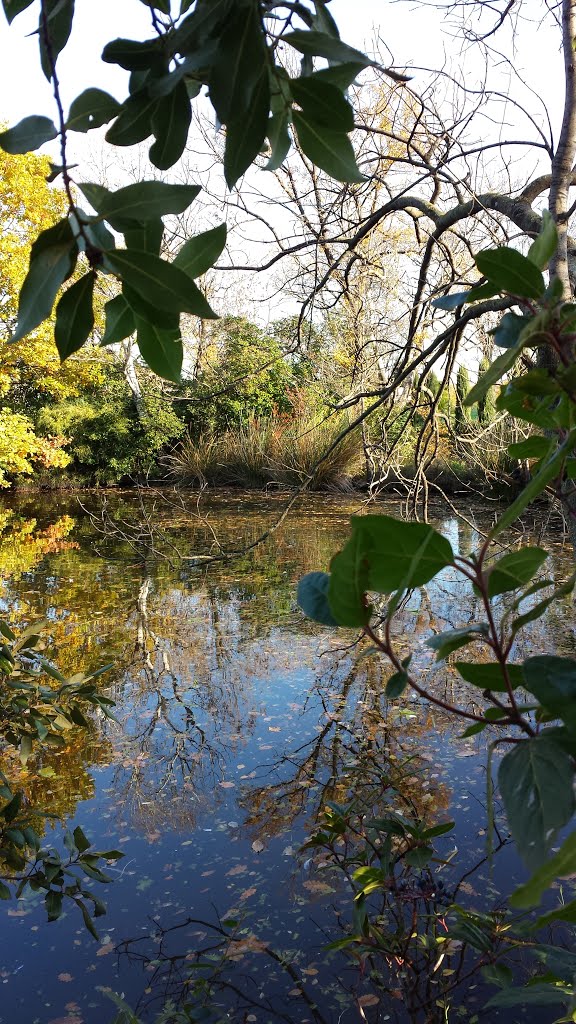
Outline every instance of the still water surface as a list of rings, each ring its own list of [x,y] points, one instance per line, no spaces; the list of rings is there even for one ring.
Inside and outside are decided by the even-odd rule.
[[[327,961],[322,947],[343,935],[340,923],[350,917],[350,896],[319,858],[297,852],[327,801],[346,796],[339,778],[357,768],[360,747],[378,761],[419,755],[406,784],[413,807],[430,822],[455,818],[456,830],[439,841],[447,887],[468,872],[458,898],[483,911],[496,904],[524,875],[510,845],[504,845],[490,870],[484,859],[486,763],[483,737],[455,742],[463,727],[417,701],[385,701],[386,670],[345,632],[335,634],[304,620],[295,603],[295,583],[306,570],[325,568],[346,534],[349,513],[358,509],[350,499],[309,499],[268,543],[232,563],[197,567],[189,562],[137,558],[128,544],[103,539],[72,495],[41,498],[23,495],[0,511],[1,611],[17,624],[47,617],[59,666],[66,672],[114,663],[107,679],[119,722],[98,721],[90,734],[79,733],[64,752],[41,756],[56,775],[27,786],[34,799],[80,825],[97,847],[124,851],[105,894],[109,913],[98,921],[100,941],[92,939],[73,910],[48,926],[40,899],[0,905],[2,943],[0,1024],[107,1024],[115,1010],[99,987],[122,993],[150,1021],[166,996],[180,991],[181,976],[199,949],[218,961],[218,927],[231,918],[241,923],[236,953],[223,969],[230,984],[220,997],[233,1022],[350,1024],[357,1021],[437,1020],[424,1012],[407,1018],[400,985],[384,992],[340,954]],[[236,547],[254,540],[281,510],[280,497],[214,496],[202,507],[210,522],[164,510],[166,536],[188,555],[209,551],[214,532],[225,546]],[[398,626],[401,639],[438,691],[463,700],[455,676],[445,669],[432,671],[423,643],[432,631],[475,621],[474,595],[447,572],[408,603]],[[482,1021],[554,1019],[555,1014],[481,1012],[487,995],[472,978],[454,1004],[465,1019],[478,1012]],[[575,654],[575,624],[569,604],[552,610],[543,627],[550,651]],[[463,554],[479,541],[475,529],[444,513],[435,524]],[[129,519],[136,515],[137,497],[125,494],[108,498],[113,516]],[[571,553],[556,539],[548,575],[568,576]],[[514,652],[519,659],[542,637],[535,634]],[[99,499],[88,494],[85,507],[99,508]],[[489,520],[481,510],[475,514],[480,528]],[[377,511],[399,512],[392,500]]]

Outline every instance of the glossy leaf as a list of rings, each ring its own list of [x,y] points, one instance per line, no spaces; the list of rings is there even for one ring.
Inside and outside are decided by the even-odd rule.
[[[330,577],[328,573],[315,571],[306,574],[299,580],[297,590],[297,603],[307,617],[324,625],[333,627],[339,625],[332,613],[328,600],[328,591],[330,583]]]
[[[47,142],[56,138],[58,132],[52,120],[43,116],[33,115],[25,118],[12,128],[0,133],[0,147],[9,154],[21,154],[36,150]]]
[[[479,253],[475,258],[476,264],[481,273],[492,283],[500,289],[518,297],[537,299],[541,297],[545,290],[545,283],[541,272],[535,264],[516,250],[509,247],[505,246]]]
[[[556,225],[549,211],[545,209],[542,214],[542,226],[540,232],[530,247],[528,254],[528,259],[536,265],[541,271],[545,268],[555,253],[558,243],[558,234]]]
[[[158,181],[141,181],[112,192],[98,187],[96,192],[90,183],[79,185],[82,191],[100,215],[120,231],[126,222],[155,220],[160,217],[172,214],[176,215],[184,212],[200,192],[200,186],[192,185],[171,184]]]
[[[152,163],[161,170],[165,170],[173,166],[181,157],[186,147],[192,114],[186,84],[182,80],[177,83],[169,94],[159,99],[157,105],[152,113],[151,126],[156,140],[150,149],[149,156]]]
[[[72,102],[66,123],[67,130],[85,133],[92,129],[100,127],[108,122],[120,112],[122,106],[109,93],[97,88],[88,88],[83,92]]]
[[[497,289],[488,283],[476,286],[466,291],[452,293],[436,298],[431,303],[433,307],[446,311],[451,311],[460,307],[465,304],[489,298],[498,293]]]
[[[118,295],[105,304],[105,330],[101,340],[101,346],[117,343],[132,335],[136,329],[134,316],[131,308],[123,295]]]
[[[224,223],[214,228],[204,232],[187,240],[181,248],[173,261],[174,265],[178,267],[192,278],[198,278],[212,268],[225,247],[227,235],[227,227]]]
[[[496,692],[507,692],[507,685],[500,664],[496,663],[471,663],[457,661],[454,666],[464,680],[481,689]],[[507,670],[512,688],[524,685],[522,666],[508,663]]]
[[[150,97],[144,89],[135,92],[123,103],[122,108],[118,116],[107,132],[105,138],[109,144],[119,146],[130,146],[142,142],[152,134],[152,116],[158,102],[157,97]]]
[[[557,830],[566,824],[572,816],[575,806],[573,786],[574,771],[571,759],[560,747],[547,738],[538,736],[519,743],[502,758],[498,774],[499,786],[510,830],[519,852],[531,870],[539,868],[546,859],[555,840]]]
[[[61,361],[80,349],[85,343],[94,327],[93,299],[95,279],[94,271],[89,271],[69,288],[65,292],[60,299],[56,308],[56,319],[54,335]]]
[[[29,269],[19,295],[18,322],[11,341],[15,342],[26,336],[47,318],[51,313],[56,296],[61,286],[74,270],[78,250],[76,246],[72,229],[66,218],[40,234],[32,246]]]
[[[306,117],[311,119],[334,130],[348,132],[352,131],[354,127],[354,113],[351,106],[336,86],[313,78],[309,77],[291,80],[290,87],[293,98],[301,107]]]
[[[125,249],[106,254],[106,260],[112,270],[148,303],[155,305],[161,310],[173,313],[186,312],[205,318],[214,319],[215,315],[205,298],[189,277],[179,268],[150,253],[142,251]]]
[[[145,320],[136,317],[137,337],[137,343],[143,359],[154,372],[165,379],[178,383],[180,379],[183,356],[183,346],[180,331],[159,328]]]
[[[572,592],[576,583],[576,574],[571,577],[566,582],[555,589],[551,595],[535,605],[527,611],[516,618],[512,621],[511,630],[513,637],[522,628],[531,621],[535,621],[543,615],[549,606],[561,597],[567,595]]]
[[[293,121],[297,134],[299,143],[305,155],[315,164],[338,181],[349,182],[362,182],[366,180],[357,165],[353,148],[347,134],[342,131],[337,131],[318,125],[303,113],[295,111],[293,115]]]
[[[499,594],[522,587],[530,581],[542,565],[548,556],[548,552],[538,547],[524,547],[519,550],[507,553],[488,569],[488,596],[493,597]]]
[[[499,347],[509,349],[516,346],[524,329],[529,321],[528,317],[521,316],[512,312],[506,312],[494,330],[490,332],[493,336],[495,344]]]
[[[430,526],[422,523],[406,522],[384,515],[352,516],[352,530],[362,538],[363,555],[369,566],[369,584],[367,589],[383,593],[391,593],[398,589],[407,589],[425,584],[453,561],[454,555],[449,541]]]

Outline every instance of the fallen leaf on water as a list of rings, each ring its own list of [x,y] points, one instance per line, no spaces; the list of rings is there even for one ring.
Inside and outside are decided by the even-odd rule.
[[[114,943],[110,942],[101,946],[96,953],[96,956],[100,957],[110,954],[114,949]]]
[[[235,783],[231,781],[223,781],[219,783],[220,787],[227,789],[229,788],[233,788],[235,787]]]
[[[245,873],[247,870],[247,865],[237,865],[230,870],[225,874],[228,876],[233,876]]]
[[[70,974],[66,972],[61,972],[63,973],[58,974],[58,979],[59,981],[67,983],[73,981],[73,976]]]
[[[265,844],[259,840],[255,840],[252,844],[252,850],[256,853],[261,853],[265,848]]]
[[[359,1005],[363,1007],[368,1006],[375,1006],[380,1002],[379,997],[374,994],[367,994],[359,997],[358,1000]]]
[[[257,889],[254,887],[245,890],[241,893],[239,897],[238,897],[240,901],[244,901],[252,896],[256,893]]]
[[[307,889],[308,891],[316,893],[330,893],[334,891],[332,887],[320,881],[310,880],[303,882],[303,887]]]
[[[270,727],[269,725],[268,730],[268,731],[272,732],[277,733],[281,731],[281,727]]]

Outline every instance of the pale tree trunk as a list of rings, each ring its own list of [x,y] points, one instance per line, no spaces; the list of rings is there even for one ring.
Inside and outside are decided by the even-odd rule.
[[[564,287],[564,298],[569,302],[574,290],[574,267],[570,268],[568,253],[568,224],[569,194],[576,154],[576,76],[575,65],[576,19],[576,0],[562,0],[562,41],[565,75],[565,97],[563,118],[560,136],[552,164],[552,177],[549,198],[549,210],[557,225],[559,241],[557,253],[550,266],[550,273],[560,278]]]
[[[138,418],[140,422],[144,421],[146,414],[145,404],[136,368],[136,347],[133,341],[128,338],[123,347],[123,373],[126,381],[130,389]]]

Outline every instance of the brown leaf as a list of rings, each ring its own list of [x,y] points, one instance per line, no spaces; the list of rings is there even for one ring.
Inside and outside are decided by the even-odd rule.
[[[59,981],[67,983],[73,981],[73,976],[70,974],[66,972],[61,972],[63,973],[58,974],[58,979]]]
[[[101,946],[96,953],[96,956],[101,957],[107,955],[113,951],[115,947],[113,941]]]

